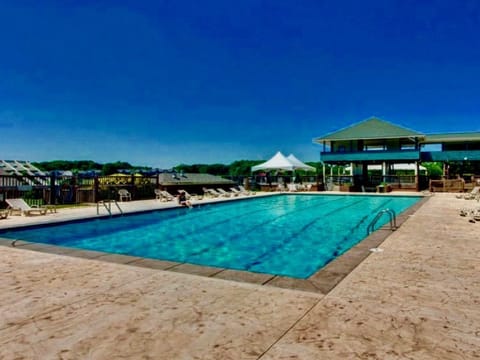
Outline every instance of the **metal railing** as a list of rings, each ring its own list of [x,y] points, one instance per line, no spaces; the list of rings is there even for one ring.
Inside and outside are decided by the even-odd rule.
[[[372,232],[374,231],[374,227],[375,225],[383,215],[383,214],[387,213],[389,216],[390,225],[390,229],[393,231],[397,229],[396,219],[396,215],[394,210],[390,209],[387,208],[380,211],[377,214],[367,227],[367,236]]]
[[[118,203],[116,200],[102,200],[97,202],[97,215],[100,215],[100,205],[103,205],[105,209],[106,209],[110,216],[111,218],[112,214],[112,211],[111,204],[114,203],[122,216],[123,214],[123,212]]]

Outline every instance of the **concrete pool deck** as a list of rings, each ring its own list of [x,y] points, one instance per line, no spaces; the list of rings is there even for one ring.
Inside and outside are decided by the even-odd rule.
[[[455,199],[455,194],[435,194],[426,202],[380,245],[383,251],[372,253],[326,294],[273,287],[108,262],[98,257],[89,259],[35,251],[20,247],[0,246],[0,304],[2,316],[0,322],[0,359],[88,358],[97,359],[126,358],[182,359],[471,359],[480,357],[480,222],[472,223],[457,214],[460,208],[480,206],[479,202]],[[48,221],[48,217],[78,218],[77,212],[86,216],[96,208],[61,210],[57,213],[35,218],[12,217],[0,221],[0,227],[10,226],[12,220],[19,226],[26,221]],[[135,202],[131,207],[152,206]]]

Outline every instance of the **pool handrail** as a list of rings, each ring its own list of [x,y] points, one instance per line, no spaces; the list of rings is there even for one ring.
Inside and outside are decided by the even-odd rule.
[[[387,213],[389,216],[390,225],[390,229],[393,231],[397,229],[396,219],[396,215],[394,210],[388,208],[386,209],[380,210],[374,218],[370,223],[367,228],[367,236],[371,234],[370,233],[374,231],[374,227],[375,225],[382,216],[383,214]]]

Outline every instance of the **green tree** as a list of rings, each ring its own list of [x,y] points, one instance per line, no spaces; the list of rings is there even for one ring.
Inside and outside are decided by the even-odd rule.
[[[421,164],[427,169],[428,176],[432,179],[439,179],[442,177],[443,173],[443,168],[441,163],[435,162],[426,162]]]
[[[263,160],[238,160],[230,164],[228,173],[232,176],[247,176],[251,174],[251,167],[259,164],[265,161]]]
[[[206,166],[206,173],[214,175],[225,175],[229,173],[229,166],[222,164],[211,164]]]
[[[35,166],[44,171],[49,171],[58,170],[65,171],[69,170],[73,171],[84,170],[98,170],[102,168],[102,165],[93,161],[89,160],[72,161],[62,160],[52,160],[54,161],[37,162],[31,163]]]
[[[134,167],[133,166],[126,162],[116,161],[118,162],[112,163],[107,163],[103,165],[102,170],[102,174],[105,175],[110,175],[116,173],[120,170],[127,169],[131,169]]]

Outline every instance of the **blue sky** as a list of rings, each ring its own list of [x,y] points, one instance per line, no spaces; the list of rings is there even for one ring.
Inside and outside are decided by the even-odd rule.
[[[197,1],[178,0],[134,1],[0,1],[0,158],[39,161],[62,159],[107,162],[122,160],[138,165],[168,168],[181,163],[227,163],[241,159],[267,159],[277,152],[292,153],[304,161],[318,161],[320,148],[311,139],[374,116],[425,133],[465,131],[480,131],[480,5],[477,0],[447,1],[347,1],[211,0]]]

